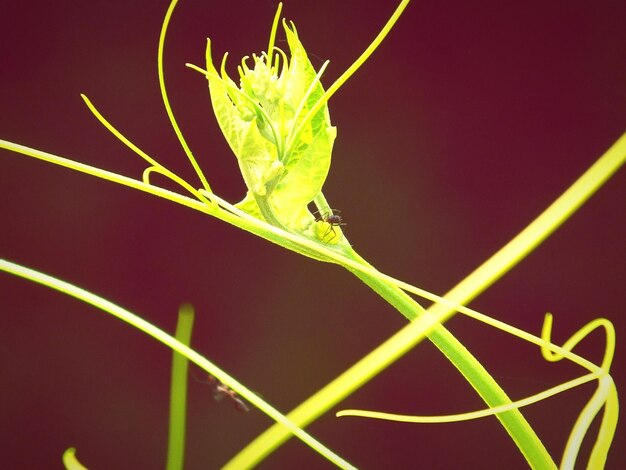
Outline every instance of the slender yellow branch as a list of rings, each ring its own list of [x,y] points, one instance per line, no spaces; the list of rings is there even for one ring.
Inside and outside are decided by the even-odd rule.
[[[0,270],[43,285],[80,300],[106,312],[129,324],[145,333],[197,365],[226,385],[233,389],[253,405],[278,422],[300,439],[322,455],[342,468],[356,468],[320,443],[305,431],[295,425],[280,412],[216,365],[180,341],[140,317],[108,300],[79,287],[38,271],[14,263],[0,258]]]
[[[360,417],[393,421],[412,423],[448,423],[472,420],[487,417],[540,402],[546,399],[569,390],[573,388],[598,379],[599,373],[591,373],[563,383],[523,399],[514,401],[509,404],[494,407],[471,412],[447,415],[427,416],[400,414],[373,411],[357,409],[350,409],[342,410],[336,413],[336,417]]]

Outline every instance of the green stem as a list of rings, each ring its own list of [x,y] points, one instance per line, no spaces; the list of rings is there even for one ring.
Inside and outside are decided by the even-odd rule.
[[[452,304],[466,304],[516,265],[556,229],[603,185],[626,162],[626,133],[561,196],[524,230],[443,297]],[[304,427],[359,388],[420,342],[425,331],[424,322],[413,321],[373,351],[289,413],[288,418],[300,426]],[[455,313],[454,308],[440,302],[428,309],[428,315],[420,315],[418,320],[430,321],[434,339],[442,348],[447,342],[445,353],[488,401],[499,403],[507,397],[494,382],[490,380],[482,368],[474,370],[469,354],[462,345],[454,345],[450,334],[437,325],[436,321],[443,322]],[[537,445],[534,432],[523,435],[527,430],[527,425],[521,416],[509,411],[501,420],[524,454],[534,468],[556,468],[549,456],[545,459],[543,445]],[[280,426],[274,425],[259,436],[229,462],[230,468],[242,468],[237,465],[249,466],[260,461],[290,437]],[[355,266],[349,269],[362,279],[408,318],[414,318],[421,309],[408,295],[395,291],[390,281],[384,282]],[[353,252],[352,258],[365,265],[365,261]]]
[[[186,405],[188,370],[188,359],[184,356],[173,350],[171,385],[167,461],[166,470],[182,470],[184,462],[186,423]],[[185,304],[180,307],[175,337],[182,344],[189,346],[194,318],[194,311],[191,305]]]
[[[451,362],[490,407],[510,404],[511,400],[504,391],[481,364],[462,343],[458,340],[443,325],[435,325],[426,336]],[[540,440],[519,409],[514,409],[496,415],[508,433],[514,441],[532,468],[539,469],[556,469],[556,465]],[[411,321],[427,312],[402,290],[368,274],[356,272],[353,273]],[[408,342],[404,349],[395,351],[393,356],[387,358],[389,366],[415,346]],[[372,378],[384,369],[379,370],[369,370]]]
[[[306,426],[370,380],[413,348],[417,341],[405,344],[405,348],[399,349],[395,348],[394,336],[289,413],[288,417],[302,427]],[[490,406],[509,404],[511,400],[470,352],[448,331],[442,325],[437,325],[427,336],[457,368]],[[543,445],[519,410],[515,409],[496,415],[518,446],[533,469],[557,469],[555,464]],[[229,462],[225,468],[248,468],[256,464],[291,437],[282,427],[274,425],[258,437]],[[358,277],[405,316],[411,320],[427,312],[402,290],[369,274],[354,270],[350,270]],[[354,258],[366,264],[355,252]]]
[[[355,468],[350,463],[343,459],[319,442],[306,432],[292,423],[276,409],[255,394],[242,384],[192,349],[150,323],[125,309],[97,295],[64,281],[40,272],[0,258],[0,272],[5,272],[43,285],[75,298],[106,312],[147,334],[166,346],[176,351],[217,379],[234,390],[245,399],[275,421],[280,422],[285,429],[289,429],[300,439],[316,451],[339,467],[347,469]]]

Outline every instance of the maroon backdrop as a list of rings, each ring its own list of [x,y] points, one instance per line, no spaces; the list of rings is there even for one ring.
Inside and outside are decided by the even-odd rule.
[[[381,270],[439,294],[446,292],[523,228],[577,178],[626,130],[626,5],[622,2],[522,2],[518,4],[414,1],[375,55],[330,102],[331,121],[339,128],[331,171],[324,190],[333,207],[340,208],[348,224],[346,231],[355,248]],[[9,152],[0,151],[0,255],[70,281],[98,293],[173,332],[178,304],[189,301],[198,309],[192,344],[281,409],[288,411],[403,326],[404,319],[346,271],[290,253],[218,221],[148,195]],[[6,468],[58,468],[64,448],[76,445],[80,459],[93,468],[160,468],[165,462],[170,352],[155,341],[95,309],[31,283],[0,275],[1,436]],[[78,94],[86,93],[106,117],[140,147],[190,180],[195,180],[161,105],[156,72],[157,39],[167,2],[66,1],[55,4],[37,1],[3,5],[0,23],[0,137],[138,178],[145,164],[111,136],[88,112]],[[625,195],[626,171],[622,170],[573,218],[519,266],[471,304],[481,311],[538,334],[546,310],[556,314],[554,338],[562,342],[590,319],[603,315],[615,322],[619,341],[613,373],[620,391],[626,387],[624,364]],[[205,38],[211,36],[216,56],[230,50],[230,71],[242,56],[265,49],[276,2],[183,2],[174,14],[166,50],[166,74],[172,105],[181,126],[216,192],[234,203],[245,191],[234,159],[216,127],[204,78],[184,66],[185,61],[203,65]],[[368,468],[407,468],[527,468],[525,463],[496,419],[444,425],[417,425],[334,418],[331,412],[309,428],[313,434],[356,465]],[[357,407],[418,414],[456,413],[484,407],[473,391],[431,344],[424,343],[336,408]],[[323,81],[327,87],[362,51],[391,14],[396,2],[286,1],[284,15],[294,21],[315,66],[332,59]],[[569,364],[545,364],[536,348],[458,316],[447,325],[488,368],[515,399],[524,397],[584,372]],[[261,412],[238,413],[226,404],[213,402],[208,386],[190,381],[187,469],[217,468],[271,423]],[[524,410],[553,455],[559,456],[578,412],[594,390],[591,385]],[[328,464],[295,439],[268,458],[262,468],[327,468]],[[624,435],[621,422],[607,468],[624,468]],[[605,338],[596,332],[578,350],[600,362]]]

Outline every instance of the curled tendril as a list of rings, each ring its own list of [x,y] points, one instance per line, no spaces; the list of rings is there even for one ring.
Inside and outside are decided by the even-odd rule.
[[[605,354],[600,368],[604,370],[608,373],[614,356],[615,344],[615,330],[613,324],[608,320],[604,318],[599,318],[590,322],[579,330],[563,344],[562,349],[568,351],[572,351],[575,346],[592,333],[595,329],[603,327],[606,333],[606,345]],[[553,317],[551,313],[546,313],[541,336],[547,343],[551,343],[551,334],[553,321]],[[562,353],[556,352],[542,346],[541,352],[545,360],[552,362],[556,362],[561,360],[565,357]]]
[[[420,423],[440,423],[464,421],[490,416],[533,404],[594,380],[598,381],[598,388],[581,412],[571,431],[562,459],[560,469],[573,468],[580,448],[594,418],[604,406],[605,410],[598,435],[589,459],[588,468],[603,468],[616,429],[618,410],[618,403],[615,385],[609,373],[615,349],[615,330],[613,324],[605,318],[598,318],[588,323],[571,336],[561,347],[551,342],[553,319],[552,313],[546,313],[540,338],[525,334],[527,340],[533,337],[535,343],[540,346],[542,356],[548,361],[555,362],[566,358],[588,369],[590,373],[558,385],[526,398],[515,401],[508,404],[471,412],[450,415],[424,416],[389,413],[365,410],[348,409],[337,412],[336,417],[352,416],[401,422]],[[573,348],[598,328],[605,328],[606,343],[604,356],[600,367],[572,353]],[[483,315],[472,317],[511,334],[516,329]]]
[[[67,470],[87,470],[87,467],[83,466],[77,458],[75,454],[76,454],[76,448],[72,447],[65,450],[63,454],[63,463],[66,469]]]

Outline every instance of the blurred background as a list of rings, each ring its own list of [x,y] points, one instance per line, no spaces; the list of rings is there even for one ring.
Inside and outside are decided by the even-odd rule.
[[[348,238],[357,251],[382,271],[436,293],[444,294],[521,230],[581,175],[626,129],[626,4],[622,2],[554,2],[488,3],[414,1],[373,57],[330,101],[331,119],[338,129],[331,170],[324,191],[332,206],[343,210]],[[179,304],[190,301],[197,310],[192,345],[284,412],[290,410],[405,325],[405,320],[348,272],[298,256],[223,223],[157,198],[13,153],[0,150],[0,256],[67,280],[103,296],[173,333]],[[91,468],[162,468],[165,462],[171,351],[102,312],[48,289],[5,275],[0,275],[0,430],[5,468],[59,468],[63,450],[76,445],[79,459]],[[163,111],[156,71],[157,41],[167,2],[66,1],[54,3],[39,1],[4,4],[0,30],[0,137],[139,179],[145,164],[104,129],[87,110],[78,93],[85,93],[109,120],[144,151],[199,186]],[[362,468],[526,468],[526,463],[495,418],[443,425],[402,424],[333,417],[340,408],[361,408],[426,415],[455,413],[484,408],[478,397],[434,346],[425,342],[308,428],[312,434],[351,462]],[[555,313],[554,339],[561,343],[594,317],[607,317],[616,324],[618,343],[613,373],[620,391],[624,390],[626,170],[622,169],[596,196],[528,258],[470,305],[480,311],[538,335],[546,311]],[[231,75],[242,56],[266,49],[276,1],[182,1],[173,15],[165,51],[166,77],[173,111],[214,190],[232,203],[241,199],[245,191],[236,163],[214,121],[205,78],[184,66],[187,61],[203,67],[206,37],[211,37],[215,58],[229,50]],[[328,87],[368,45],[395,9],[396,2],[286,1],[283,14],[295,24],[316,68],[331,59],[322,83]],[[545,364],[538,349],[459,315],[445,325],[477,356],[515,400],[585,373],[571,364]],[[272,423],[261,412],[239,413],[230,405],[213,401],[210,387],[190,379],[187,469],[217,468]],[[590,385],[527,408],[523,411],[558,462],[577,415],[595,389]],[[294,438],[263,462],[261,468],[329,468],[329,464]],[[606,337],[597,331],[576,350],[599,363]],[[623,418],[606,468],[626,467]],[[592,439],[587,439],[580,458],[585,462]]]

